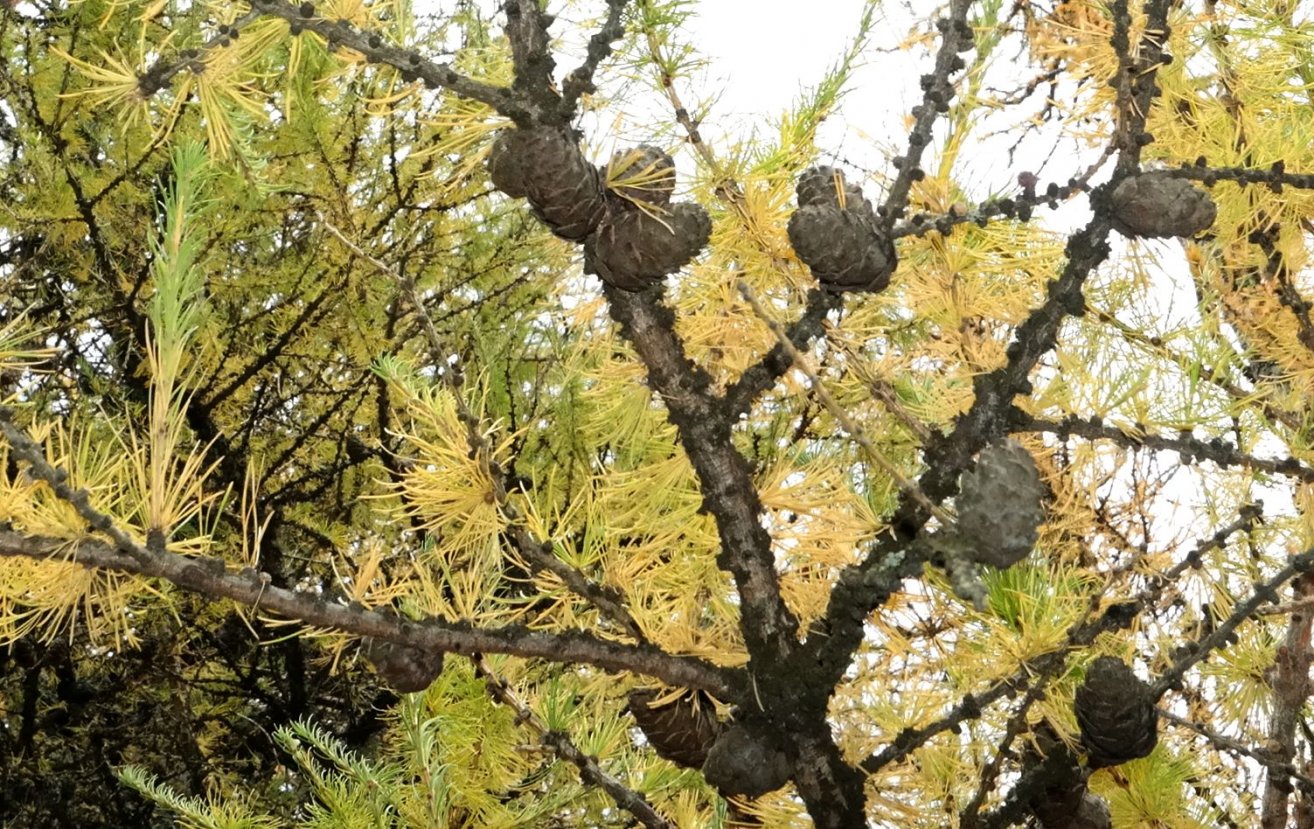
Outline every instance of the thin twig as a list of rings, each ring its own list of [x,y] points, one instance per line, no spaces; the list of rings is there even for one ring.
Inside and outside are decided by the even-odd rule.
[[[527,726],[538,735],[541,744],[563,759],[575,765],[584,781],[603,789],[619,806],[632,814],[642,825],[651,829],[673,829],[673,825],[658,813],[644,797],[602,770],[596,758],[581,751],[566,733],[550,729],[528,705],[520,700],[507,682],[496,675],[481,655],[472,657],[477,673],[485,679],[486,690],[496,701],[515,710],[517,722]]]
[[[946,510],[931,501],[917,486],[915,482],[902,474],[884,455],[866,435],[865,430],[848,415],[829,393],[802,353],[793,345],[783,325],[773,319],[747,283],[740,279],[737,283],[738,290],[751,307],[757,317],[765,323],[776,336],[781,346],[793,361],[794,366],[808,378],[815,395],[855,442],[861,446],[871,459],[896,485],[899,489],[913,498],[939,520],[946,528],[955,526],[955,520]]]
[[[610,671],[624,671],[656,678],[669,685],[700,689],[722,698],[735,697],[734,672],[708,664],[698,658],[669,655],[652,646],[626,644],[580,631],[553,633],[531,630],[519,624],[490,629],[432,618],[417,622],[392,613],[370,610],[359,604],[328,601],[320,594],[286,589],[273,584],[270,575],[248,567],[233,573],[222,559],[153,551],[126,538],[123,547],[89,536],[77,540],[38,536],[0,529],[0,557],[21,556],[41,561],[67,562],[90,568],[162,579],[180,588],[212,600],[225,599],[310,626],[386,641],[430,652],[471,653],[501,653],[566,665],[584,663]],[[29,469],[37,478],[41,475],[34,466]],[[98,521],[109,522],[110,518],[101,515]]]
[[[582,95],[596,91],[593,77],[600,63],[612,53],[612,43],[624,36],[623,12],[631,0],[607,0],[608,12],[603,24],[588,42],[585,61],[568,74],[562,84],[562,117],[568,120],[574,116],[576,107]]]
[[[1314,598],[1276,604],[1260,608],[1255,611],[1257,615],[1278,615],[1300,613],[1307,611],[1314,610]]]
[[[493,495],[508,524],[508,530],[517,550],[536,568],[553,574],[574,593],[589,602],[636,641],[645,642],[646,638],[616,592],[589,579],[582,573],[564,562],[553,553],[551,543],[537,538],[524,526],[524,516],[510,499],[504,471],[489,456],[487,441],[481,432],[479,420],[465,403],[460,368],[450,363],[442,338],[419,295],[414,279],[363,250],[323,215],[319,214],[320,222],[348,249],[394,280],[400,287],[419,320],[430,347],[430,358],[435,366],[446,366],[438,374],[451,391],[459,419],[466,428],[467,443],[480,462],[483,471],[493,484]]]
[[[868,387],[874,398],[878,400],[923,443],[931,438],[931,430],[920,420],[914,416],[903,406],[891,384],[882,379],[873,379],[868,381]]]
[[[1178,726],[1193,731],[1221,749],[1253,759],[1271,771],[1281,772],[1300,784],[1302,789],[1309,792],[1314,792],[1314,779],[1302,773],[1292,764],[1276,760],[1267,752],[1261,749],[1252,748],[1238,741],[1210,729],[1202,723],[1181,717],[1160,706],[1157,710],[1160,717]]]

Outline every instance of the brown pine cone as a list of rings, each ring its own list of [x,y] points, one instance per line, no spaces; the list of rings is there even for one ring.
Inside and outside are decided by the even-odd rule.
[[[818,206],[849,209],[872,215],[871,205],[864,197],[860,186],[846,182],[843,172],[836,168],[828,166],[817,166],[806,169],[799,177],[795,191],[799,207]],[[843,192],[843,205],[840,197]]]
[[[600,171],[585,158],[570,132],[553,128],[536,128],[528,130],[505,130],[495,141],[488,159],[489,178],[498,189],[510,196],[527,198],[535,214],[557,236],[572,241],[580,241],[594,231],[606,210]]]
[[[1033,458],[1016,440],[1007,439],[981,450],[975,469],[962,475],[957,503],[959,534],[969,544],[975,561],[1002,569],[1012,566],[1028,554],[1037,540],[1039,526],[1044,519],[1043,501],[1045,490]]]
[[[824,289],[832,291],[879,291],[887,287],[897,259],[893,244],[880,233],[873,219],[860,206],[842,210],[835,207],[815,204],[802,207],[791,216],[787,228],[789,240],[800,260],[807,264]]]
[[[499,132],[495,138],[488,157],[487,166],[490,179],[494,187],[513,198],[524,198],[528,192],[525,184],[526,166],[525,161],[533,145],[545,137],[536,135],[539,131],[531,130],[507,129]]]
[[[886,287],[897,262],[893,244],[880,233],[871,204],[864,198],[860,186],[847,183],[841,170],[828,166],[815,166],[800,174],[796,187],[799,209],[791,216],[787,229],[790,242],[800,260],[807,264],[825,289],[833,291],[880,291]]]
[[[607,283],[625,290],[638,291],[658,282],[691,261],[706,244],[710,236],[711,222],[704,208],[692,201],[672,204],[668,211],[656,215],[628,206],[613,203],[608,208],[606,216],[586,246],[586,264]]]
[[[1114,228],[1127,237],[1191,237],[1209,228],[1216,218],[1216,207],[1209,194],[1193,186],[1189,181],[1151,173],[1128,177],[1120,182],[1109,197]]]
[[[716,717],[714,705],[706,695],[696,691],[690,691],[675,700],[656,706],[651,705],[661,694],[655,689],[641,689],[630,692],[628,707],[645,736],[659,756],[686,768],[701,768],[707,757],[709,751],[723,727]]]
[[[758,732],[751,731],[743,725],[733,724],[724,730],[717,739],[708,754],[702,768],[705,780],[725,796],[739,795],[754,798],[780,788],[788,782],[792,770],[786,755]]]
[[[443,671],[444,657],[443,652],[431,652],[371,638],[365,641],[365,655],[380,676],[399,692],[411,693],[426,690]]]
[[[1087,752],[1090,766],[1095,769],[1112,766],[1149,755],[1157,742],[1157,712],[1148,686],[1138,678],[1130,668],[1117,658],[1106,656],[1096,660],[1087,668],[1085,680],[1076,692],[1074,708],[1080,729],[1082,743]]]
[[[625,199],[644,202],[661,207],[668,206],[675,187],[675,166],[672,158],[660,148],[650,145],[641,145],[632,149],[620,151],[614,154],[606,169],[605,177],[609,188]]]

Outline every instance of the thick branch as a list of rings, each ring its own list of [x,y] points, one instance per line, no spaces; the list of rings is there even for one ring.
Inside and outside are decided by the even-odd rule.
[[[1295,728],[1310,692],[1310,652],[1312,614],[1306,611],[1294,613],[1290,617],[1284,643],[1278,648],[1275,659],[1273,687],[1273,710],[1269,723],[1268,736],[1269,756],[1278,763],[1289,764],[1295,755]],[[1291,779],[1283,770],[1270,768],[1262,801],[1261,822],[1262,829],[1281,829],[1287,825],[1290,799],[1293,789]],[[1297,601],[1308,598],[1314,591],[1314,577],[1307,573],[1293,583],[1293,599]]]
[[[315,16],[313,6],[308,3],[297,5],[279,0],[255,0],[253,12],[286,20],[295,32],[303,30],[312,31],[326,39],[330,45],[339,44],[361,53],[369,62],[391,66],[400,71],[404,78],[421,79],[429,88],[445,88],[460,96],[486,104],[501,114],[518,122],[528,122],[543,118],[547,111],[532,101],[505,88],[484,83],[462,75],[446,64],[429,60],[418,52],[389,45],[377,34],[362,32],[344,21],[337,21]],[[143,90],[151,93],[160,88],[170,76],[185,67],[185,62],[172,65],[156,64],[143,79]],[[302,13],[309,6],[310,15]]]
[[[847,763],[832,738],[824,714],[832,686],[808,683],[804,665],[789,660],[796,653],[797,620],[784,604],[774,567],[770,536],[761,523],[762,506],[748,466],[731,441],[730,419],[709,391],[709,377],[686,358],[670,311],[661,305],[655,291],[633,294],[608,286],[606,290],[612,314],[647,366],[651,386],[662,396],[701,484],[706,508],[716,518],[722,549],[717,562],[733,574],[741,600],[741,627],[750,652],[754,695],[772,726],[782,730],[798,755],[793,776],[816,826],[840,829],[862,823],[865,803],[862,773]]]
[[[816,827],[830,829],[841,829],[866,825],[864,788],[865,776],[857,769],[847,763],[832,739],[824,721],[812,733],[803,735],[796,741],[800,757],[795,764],[794,779],[799,794],[805,802]]]
[[[554,18],[541,10],[539,0],[505,0],[503,10],[507,17],[506,30],[511,49],[514,68],[513,90],[547,118],[533,120],[534,125],[560,125],[570,122],[559,117],[563,108],[561,96],[553,89],[553,75],[555,65],[547,29]],[[518,124],[525,126],[531,122],[516,119]]]
[[[663,399],[700,482],[706,507],[716,520],[722,545],[718,563],[733,574],[741,600],[742,628],[752,660],[764,662],[757,676],[770,675],[792,650],[797,638],[797,620],[784,604],[775,570],[770,537],[761,522],[762,506],[747,463],[733,446],[729,421],[709,392],[709,377],[689,361],[673,328],[674,319],[670,310],[661,305],[656,292],[633,293],[606,286],[611,312],[647,367],[650,385]]]
[[[275,587],[267,574],[248,568],[236,573],[227,570],[220,559],[197,559],[169,553],[155,553],[137,545],[134,556],[115,549],[105,542],[90,538],[74,543],[64,539],[28,536],[9,530],[0,530],[0,555],[73,562],[86,567],[164,579],[177,587],[214,599],[226,598],[260,611],[273,613],[305,624],[388,641],[423,650],[464,654],[501,653],[567,664],[590,664],[609,671],[625,671],[655,677],[669,684],[705,690],[727,698],[736,698],[734,673],[688,657],[674,657],[651,647],[623,645],[580,632],[546,633],[515,625],[494,629],[476,628],[464,622],[450,623],[432,619],[418,622],[352,605],[329,602],[321,596]]]

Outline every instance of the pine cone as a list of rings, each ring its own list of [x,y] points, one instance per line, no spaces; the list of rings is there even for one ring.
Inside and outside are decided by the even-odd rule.
[[[818,166],[809,168],[800,174],[796,187],[796,196],[799,207],[818,206],[848,209],[866,213],[873,216],[870,204],[864,197],[860,186],[846,182],[843,172],[836,168],[828,166]],[[839,194],[842,190],[844,196],[842,205]]]
[[[736,724],[729,727],[715,741],[702,768],[705,779],[726,797],[739,795],[755,798],[780,788],[788,781],[792,770],[788,759],[780,749],[772,745],[759,733],[748,730],[745,726]]]
[[[525,160],[532,146],[540,139],[536,130],[509,129],[499,132],[492,145],[487,162],[487,168],[491,182],[499,190],[511,198],[524,198],[528,193],[525,182],[526,170]]]
[[[509,196],[527,198],[535,215],[557,236],[572,241],[579,241],[593,232],[604,214],[605,206],[601,174],[584,156],[573,137],[566,131],[550,128],[504,131],[495,141],[488,160],[489,175],[494,185]]]
[[[863,196],[861,188],[846,181],[841,170],[828,166],[815,166],[801,173],[795,188],[799,209],[790,219],[787,230],[790,242],[799,258],[807,264],[825,289],[836,291],[880,291],[886,287],[896,263],[895,247],[879,231],[871,205]]]
[[[441,652],[431,652],[372,638],[365,641],[365,656],[372,664],[378,674],[398,691],[404,693],[423,691],[442,673],[445,655]]]
[[[1191,237],[1209,228],[1216,218],[1216,207],[1209,194],[1195,187],[1186,180],[1148,173],[1126,178],[1118,184],[1110,196],[1113,225],[1122,234],[1129,237]]]
[[[869,212],[861,208],[864,202],[843,210],[836,207],[815,204],[802,207],[791,216],[787,228],[789,240],[800,260],[807,264],[824,289],[835,291],[879,291],[887,287],[897,260],[893,244],[881,234]]]
[[[1085,680],[1076,692],[1074,708],[1080,729],[1082,742],[1087,752],[1090,766],[1095,769],[1116,765],[1149,755],[1157,742],[1157,712],[1148,686],[1139,679],[1129,667],[1117,658],[1105,656],[1096,660],[1087,668]]]
[[[977,562],[1003,569],[1015,564],[1028,554],[1036,542],[1038,525],[1044,520],[1043,500],[1045,491],[1034,461],[1029,452],[1013,439],[1007,439],[981,450],[974,470],[963,474],[960,480],[960,494],[957,501],[959,533],[964,540],[970,542]]]
[[[701,768],[713,743],[722,729],[711,700],[698,691],[690,691],[680,698],[655,707],[651,705],[661,694],[649,688],[630,692],[628,707],[642,731],[659,756],[686,768]]]
[[[708,214],[700,205],[690,202],[671,204],[669,211],[657,217],[641,210],[614,203],[608,207],[606,216],[586,246],[586,266],[608,283],[625,290],[638,291],[678,270],[690,261],[705,245],[710,237],[711,223]]]
[[[672,158],[660,148],[650,145],[641,145],[633,149],[617,152],[608,164],[605,176],[609,188],[625,199],[641,201],[661,207],[668,206],[675,187],[675,166]]]

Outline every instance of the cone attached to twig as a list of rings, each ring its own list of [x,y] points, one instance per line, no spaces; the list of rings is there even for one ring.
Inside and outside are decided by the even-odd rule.
[[[1117,658],[1105,656],[1094,661],[1087,669],[1085,680],[1076,692],[1074,707],[1083,743],[1092,769],[1113,766],[1149,755],[1157,742],[1157,712],[1148,686],[1137,677],[1127,665]]]
[[[617,152],[607,166],[605,178],[609,189],[622,198],[633,201],[640,201],[663,208],[669,204],[675,187],[675,167],[672,157],[659,148],[651,145],[641,145],[634,148]]]
[[[711,221],[705,209],[693,202],[672,203],[668,209],[653,207],[642,209],[620,199],[610,199],[604,219],[586,246],[586,266],[609,284],[630,291],[641,290],[675,272],[692,260],[707,243],[711,230]]]
[[[705,779],[724,796],[741,796],[755,798],[780,788],[788,781],[792,770],[787,756],[760,731],[752,731],[742,724],[733,724],[724,730],[713,745],[702,768]]]
[[[375,639],[366,639],[365,655],[380,676],[399,692],[411,693],[426,690],[442,672],[444,663],[444,654]]]
[[[1194,186],[1186,180],[1153,173],[1147,173],[1128,177],[1120,182],[1109,197],[1114,228],[1127,237],[1191,237],[1209,228],[1216,218],[1216,206],[1208,193]]]
[[[580,241],[593,232],[603,217],[606,205],[600,171],[585,158],[575,139],[568,131],[552,128],[514,129],[502,132],[494,142],[488,161],[489,174],[494,186],[509,196],[527,198],[535,214],[557,236],[572,241]]]
[[[1022,445],[1010,438],[989,446],[980,452],[975,469],[962,475],[957,506],[959,531],[963,539],[971,544],[971,556],[976,562],[1006,569],[1024,558],[1034,546],[1038,536],[1038,528],[1044,519],[1043,503],[1045,490],[1033,458]]]
[[[897,263],[896,252],[892,242],[880,231],[870,204],[863,196],[860,188],[845,181],[842,173],[832,167],[815,167],[803,172],[796,186],[799,208],[790,218],[787,228],[789,241],[799,259],[807,264],[824,289],[835,291],[879,291],[888,286],[890,277]]]
[[[656,704],[662,692],[652,689],[641,689],[630,692],[628,707],[645,736],[659,756],[686,768],[701,768],[722,727],[710,698],[698,691],[690,691],[675,699]]]
[[[870,204],[864,197],[860,186],[847,182],[841,170],[830,166],[822,165],[809,168],[800,174],[795,190],[799,207],[821,206],[865,212],[875,217]]]

